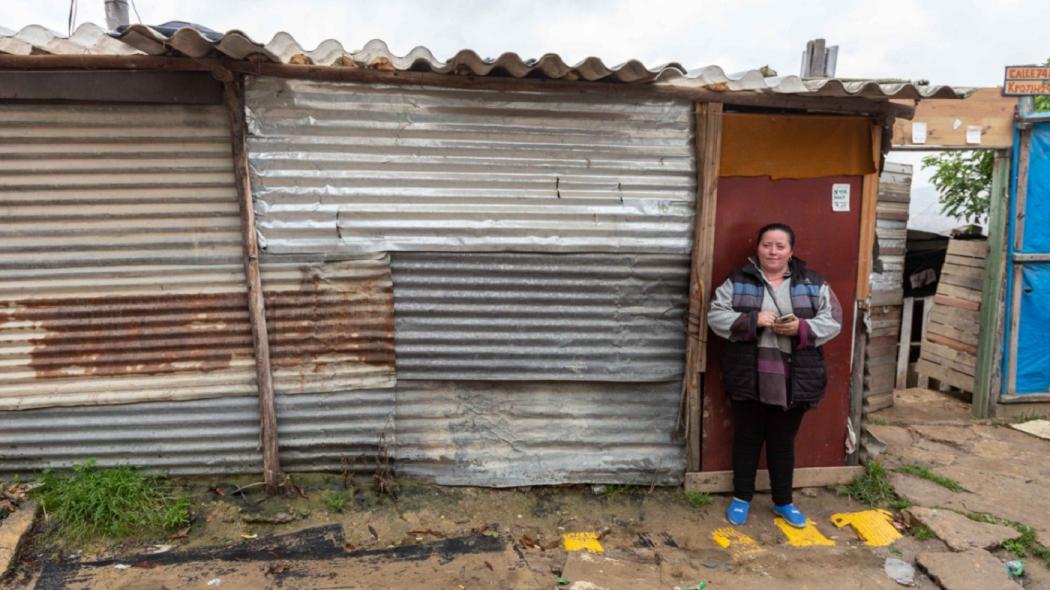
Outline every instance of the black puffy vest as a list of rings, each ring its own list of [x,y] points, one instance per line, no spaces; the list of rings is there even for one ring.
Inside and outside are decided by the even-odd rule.
[[[789,361],[788,406],[804,404],[813,406],[822,399],[826,389],[827,375],[823,352],[821,347],[794,348],[797,339],[792,339],[793,348]],[[731,398],[741,400],[758,400],[757,365],[757,340],[742,342],[727,341],[722,358],[722,378],[725,391]],[[798,318],[807,319],[814,317],[818,308],[820,291],[825,282],[820,275],[807,269],[803,261],[793,257],[790,263],[791,281],[790,289],[793,312]],[[765,295],[765,285],[757,269],[749,263],[729,276],[733,284],[733,310],[746,313],[761,311],[761,300]]]

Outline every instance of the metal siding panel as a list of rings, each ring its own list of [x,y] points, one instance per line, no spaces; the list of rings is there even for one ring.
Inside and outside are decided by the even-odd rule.
[[[271,252],[394,251],[576,251],[687,252],[691,251],[696,177],[691,102],[644,98],[631,102],[590,95],[482,91],[250,78],[247,93],[250,157],[258,226],[264,245]]]
[[[0,431],[0,473],[29,473],[48,468],[64,468],[93,458],[102,466],[127,465],[141,466],[151,472],[174,474],[244,473],[261,471],[261,456],[258,451],[259,423],[257,399],[252,396],[178,402],[162,402],[70,408],[51,408],[20,411],[0,412],[0,421],[5,425]]]
[[[260,471],[258,398],[241,396],[232,398],[0,412],[0,473],[31,473],[47,468],[62,468],[94,458],[102,466],[133,464],[154,473],[191,474],[256,473]],[[340,470],[344,457],[356,470],[374,470],[376,452],[381,434],[387,434],[388,444],[393,445],[394,389],[276,396],[281,466],[292,471]]]
[[[424,478],[445,485],[470,485],[504,487],[524,485],[592,483],[678,484],[681,480],[684,466],[684,449],[671,441],[681,390],[681,382],[642,384],[467,382],[417,382],[400,380],[397,389],[397,473]]]
[[[689,257],[684,255],[395,253],[392,258],[396,314],[397,370],[400,379],[639,381],[670,381],[682,377]]]
[[[91,405],[246,395],[255,393],[255,368],[243,266],[239,207],[236,195],[226,114],[221,107],[39,104],[0,104],[0,273],[0,409],[23,409],[59,405]],[[388,255],[371,255],[360,260],[300,263],[289,259],[265,261],[262,269],[268,306],[277,393],[296,393],[393,386],[393,299]]]

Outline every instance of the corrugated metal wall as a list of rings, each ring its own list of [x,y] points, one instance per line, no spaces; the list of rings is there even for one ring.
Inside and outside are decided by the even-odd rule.
[[[681,378],[684,361],[684,319],[690,258],[679,255],[394,253],[393,258],[397,328],[397,371],[400,379],[669,381]]]
[[[185,474],[260,472],[262,460],[258,448],[259,414],[256,396],[174,402],[159,402],[71,408],[51,408],[0,413],[0,473],[29,473],[50,467],[62,468],[94,458],[102,466],[129,464],[146,467],[153,472]],[[282,395],[276,396],[281,466],[291,470],[340,470],[342,458],[346,456],[357,470],[374,469],[374,457],[381,433],[387,435],[388,444],[393,444],[394,389],[390,388],[326,394]]]
[[[592,95],[446,89],[250,78],[247,93],[250,158],[259,229],[269,252],[400,251],[452,251],[671,252],[687,254],[691,249],[696,180],[691,102],[662,99],[626,101]]]
[[[234,184],[228,123],[223,108],[146,105],[29,104],[0,104],[0,274],[0,409],[223,396],[254,391],[254,369],[241,260],[240,216]]]
[[[637,384],[615,383],[596,384],[543,382],[525,383],[491,382],[399,382],[397,394],[397,464],[399,473],[431,479],[445,485],[465,485],[504,486],[603,482],[608,483],[675,484],[681,481],[685,451],[670,439],[681,391],[680,383]]]

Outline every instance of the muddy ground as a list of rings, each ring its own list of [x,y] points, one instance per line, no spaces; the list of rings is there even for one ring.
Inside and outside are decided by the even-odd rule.
[[[615,487],[539,487],[504,490],[440,487],[400,481],[396,498],[374,491],[371,477],[363,474],[350,482],[335,475],[296,475],[287,495],[268,497],[257,487],[233,494],[250,480],[180,480],[194,499],[194,523],[184,535],[77,547],[56,540],[41,522],[4,588],[112,588],[116,589],[237,588],[668,588],[742,588],[900,588],[882,571],[887,556],[911,561],[922,551],[948,551],[939,539],[920,541],[908,535],[886,549],[866,546],[850,528],[835,528],[830,515],[867,508],[832,489],[800,489],[795,500],[835,546],[793,548],[774,525],[768,495],[757,496],[750,521],[742,530],[755,539],[762,551],[747,556],[731,555],[712,540],[712,530],[726,526],[723,514],[729,497],[719,494],[709,506],[694,508],[679,488]],[[876,414],[873,431],[888,446],[878,458],[887,465],[922,464],[963,482],[969,492],[951,493],[925,480],[899,474],[890,475],[899,494],[919,505],[953,507],[998,514],[1034,526],[1042,540],[1050,540],[1050,499],[1043,493],[1050,482],[1049,442],[991,423],[970,421],[961,402],[904,391],[896,408]],[[565,552],[561,535],[571,532],[599,533],[605,552],[598,555]],[[1050,589],[1050,571],[1030,558],[1023,587]],[[939,587],[918,569],[915,588]],[[1001,549],[994,553],[1003,560],[1014,557]],[[336,511],[340,498],[347,499],[342,512]]]

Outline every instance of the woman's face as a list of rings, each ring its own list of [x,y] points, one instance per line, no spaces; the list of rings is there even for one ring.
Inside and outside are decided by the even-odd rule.
[[[788,234],[780,230],[771,230],[764,233],[760,238],[757,249],[757,256],[763,271],[781,273],[785,270],[793,252]]]

